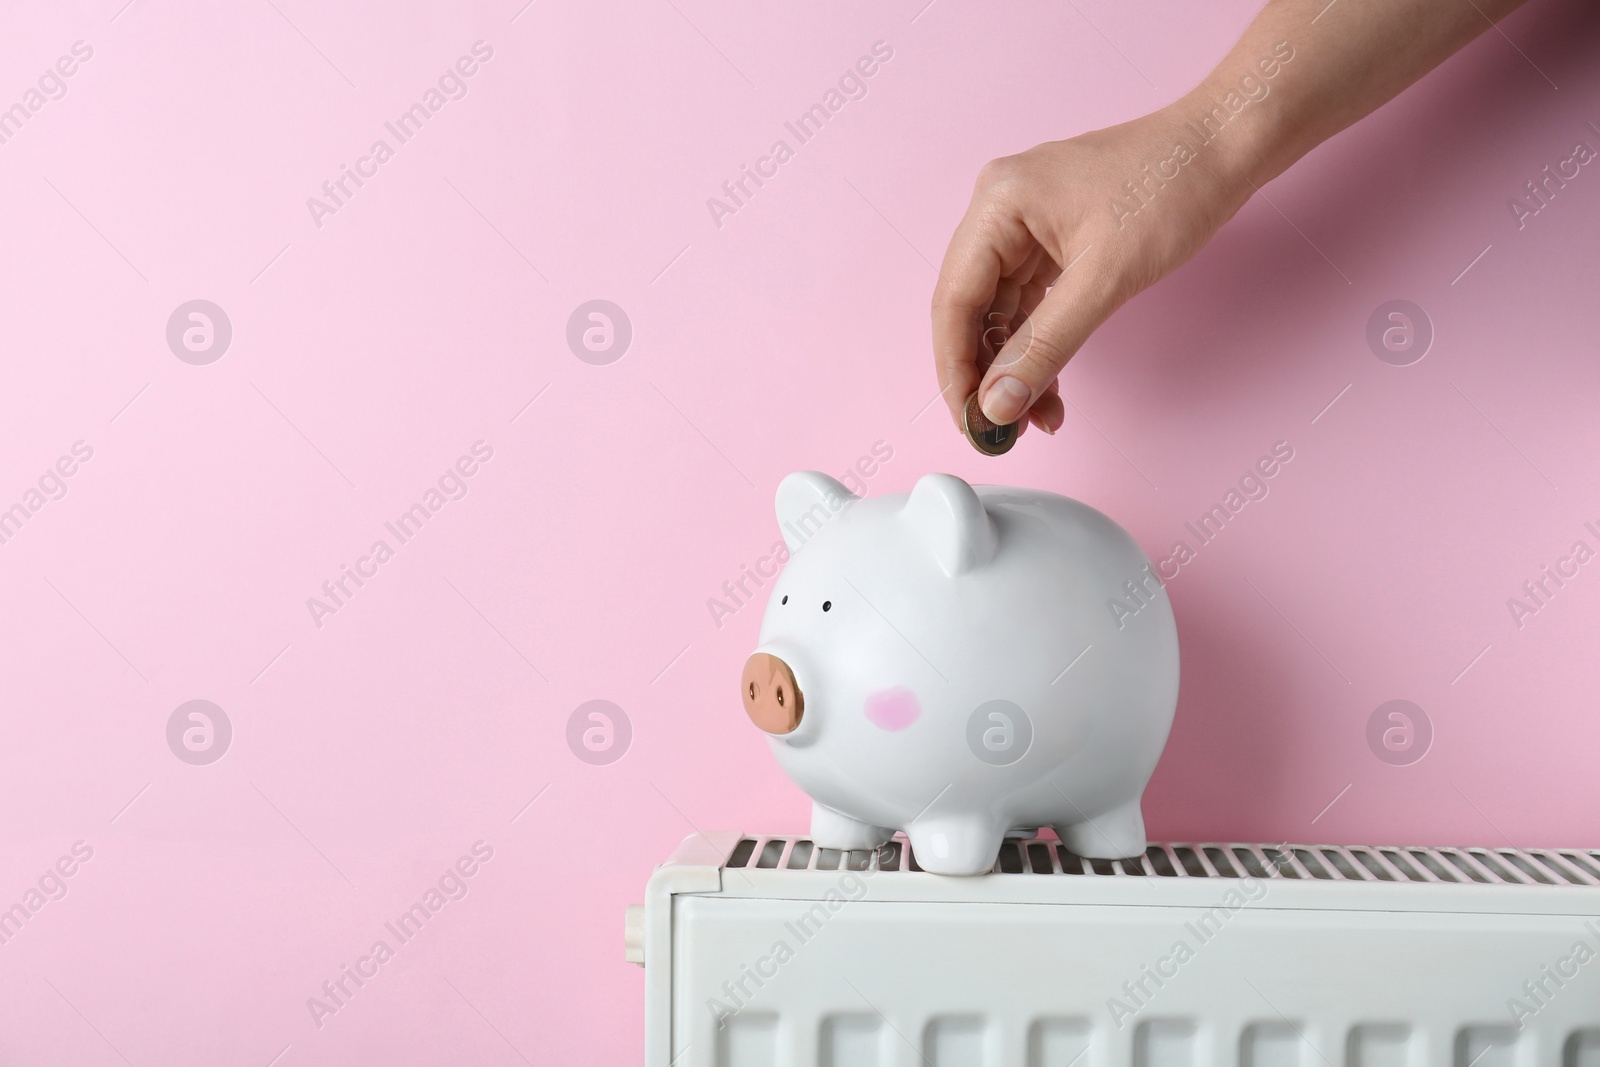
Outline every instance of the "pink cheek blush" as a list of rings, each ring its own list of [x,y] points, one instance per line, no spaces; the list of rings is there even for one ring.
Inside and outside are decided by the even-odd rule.
[[[870,693],[865,701],[864,714],[868,721],[881,729],[892,732],[902,730],[916,721],[920,715],[920,705],[914,693],[904,687],[896,687]]]

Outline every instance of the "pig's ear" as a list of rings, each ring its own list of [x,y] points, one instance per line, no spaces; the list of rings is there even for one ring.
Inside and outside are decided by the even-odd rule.
[[[994,524],[972,486],[953,476],[935,473],[923,476],[912,491],[901,514],[914,533],[933,553],[942,571],[952,577],[976,569],[994,556],[997,540]]]
[[[845,507],[858,499],[837,480],[819,472],[799,471],[786,476],[777,489],[775,504],[776,515],[787,547],[791,553],[796,551]]]

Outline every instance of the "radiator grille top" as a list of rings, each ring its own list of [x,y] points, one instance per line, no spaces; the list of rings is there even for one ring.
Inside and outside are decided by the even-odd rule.
[[[1055,839],[1006,839],[992,873],[1106,877],[1211,878],[1261,878],[1515,885],[1600,886],[1600,851],[1541,850],[1218,843],[1152,844],[1143,855],[1117,860],[1090,859],[1076,856]],[[844,851],[817,847],[807,838],[782,836],[741,838],[723,865],[728,868],[786,870],[921,871],[903,835],[877,849]]]

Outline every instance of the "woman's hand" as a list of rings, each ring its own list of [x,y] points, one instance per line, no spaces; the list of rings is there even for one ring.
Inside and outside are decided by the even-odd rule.
[[[965,399],[977,388],[984,415],[1000,424],[1027,418],[1050,433],[1060,427],[1065,409],[1056,390],[1057,375],[1090,334],[1123,303],[1191,258],[1255,191],[1321,142],[1379,107],[1524,1],[1486,0],[1444,5],[1428,0],[1271,0],[1201,86],[1169,107],[1121,125],[1044,145],[987,164],[946,254],[932,305],[935,362],[942,393],[959,427]]]
[[[1244,203],[1252,190],[1230,158],[1227,131],[1205,144],[1187,126],[1186,109],[1199,112],[1200,105],[1187,100],[1126,124],[1043,145],[987,164],[980,173],[972,201],[946,252],[932,305],[936,369],[945,400],[959,426],[964,401],[977,388],[984,415],[1000,424],[1028,419],[1052,434],[1062,423],[1064,411],[1056,377],[1087,337],[1123,303],[1191,258]]]

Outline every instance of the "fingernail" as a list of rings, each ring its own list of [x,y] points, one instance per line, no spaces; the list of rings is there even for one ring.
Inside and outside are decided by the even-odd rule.
[[[980,406],[985,416],[997,424],[1007,424],[1017,421],[1025,410],[1031,398],[1031,391],[1019,380],[1009,375],[993,381],[981,401]]]
[[[1043,416],[1035,415],[1030,417],[1035,424],[1048,435],[1054,436],[1056,431]]]

